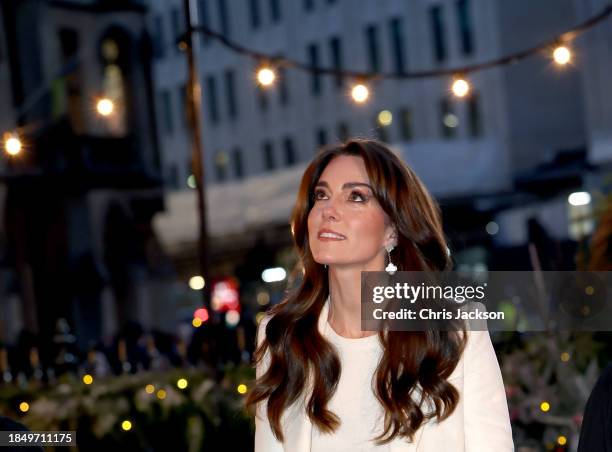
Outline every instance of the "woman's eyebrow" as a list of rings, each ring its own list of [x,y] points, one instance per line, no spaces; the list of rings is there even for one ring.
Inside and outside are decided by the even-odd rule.
[[[342,189],[353,188],[357,186],[364,186],[368,188],[373,191],[372,187],[368,184],[363,182],[348,182],[344,184],[343,183]],[[321,186],[329,188],[329,184],[325,181],[320,181],[315,185],[317,186]]]

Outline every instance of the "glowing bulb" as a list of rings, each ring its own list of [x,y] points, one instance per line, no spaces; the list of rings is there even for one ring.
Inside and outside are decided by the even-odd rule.
[[[567,443],[567,439],[564,435],[560,435],[557,439],[557,443],[562,446],[566,444]]]
[[[157,391],[157,395],[156,393],[158,399],[162,400],[166,398],[166,391],[162,389],[161,389]]]
[[[88,374],[85,374],[82,379],[84,384],[89,385],[93,383],[93,379],[92,375]]]
[[[591,196],[590,193],[586,192],[573,192],[575,193],[571,193],[568,197],[568,201],[571,205],[576,206],[580,206],[590,204],[591,200]]]
[[[121,426],[124,431],[128,431],[131,430],[132,426],[132,423],[128,420],[124,420],[121,425]]]
[[[235,310],[229,310],[226,314],[226,323],[228,327],[234,327],[239,323],[240,319],[240,314]]]
[[[364,103],[369,97],[369,91],[368,87],[363,84],[357,84],[352,88],[351,93],[351,95],[354,101],[358,103]]]
[[[237,387],[237,392],[241,394],[245,394],[246,393],[248,389],[246,385],[244,384],[239,384]]]
[[[19,406],[20,411],[24,413],[28,411],[29,409],[29,404],[26,402],[21,402]]]
[[[568,362],[570,359],[570,354],[567,352],[562,352],[560,358],[562,362]]]
[[[187,179],[187,183],[188,187],[193,189],[197,188],[196,180],[194,175],[192,174],[190,175],[189,175]]]
[[[454,95],[461,98],[466,96],[469,93],[470,89],[470,84],[465,79],[461,78],[456,78],[458,79],[455,79],[452,85],[452,91]]]
[[[145,387],[145,392],[148,394],[152,394],[155,390],[155,389],[154,385],[150,384],[147,384]]]
[[[269,268],[264,270],[261,277],[264,282],[276,282],[284,280],[286,277],[286,270],[281,267],[275,267]]]
[[[109,99],[107,98],[103,98],[97,101],[96,108],[99,114],[103,116],[108,116],[112,114],[114,110],[114,103]]]
[[[188,385],[188,381],[184,378],[180,378],[177,382],[176,384],[179,389],[185,389]]]
[[[203,323],[201,319],[197,317],[193,317],[195,318],[192,321],[192,326],[196,328],[199,328],[202,324]]]
[[[199,308],[194,311],[194,319],[197,318],[201,320],[202,322],[206,322],[209,318],[209,314],[207,309],[205,308]]]
[[[555,63],[562,66],[568,64],[571,60],[571,51],[565,46],[558,46],[553,52],[553,56]]]
[[[198,275],[194,276],[189,279],[189,285],[191,289],[196,290],[201,290],[203,289],[205,285],[205,281],[203,277]]]
[[[263,67],[258,70],[257,75],[257,79],[259,84],[263,86],[269,86],[273,84],[276,78],[276,75],[274,71],[268,67]]]
[[[549,402],[545,401],[544,401],[540,403],[540,408],[542,412],[547,412],[550,410],[550,406]]]
[[[23,147],[22,142],[16,134],[5,134],[4,143],[4,149],[9,155],[14,156],[20,153]]]
[[[387,126],[391,125],[393,118],[392,113],[388,110],[382,110],[378,115],[378,123],[382,126]]]

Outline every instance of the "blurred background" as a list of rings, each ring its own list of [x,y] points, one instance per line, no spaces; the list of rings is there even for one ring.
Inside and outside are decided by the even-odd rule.
[[[456,268],[478,270],[612,270],[612,89],[609,82],[612,69],[612,7],[607,0],[147,0],[0,0],[0,387],[0,412],[36,430],[78,430],[79,450],[103,450],[120,445],[136,450],[252,450],[253,424],[241,406],[249,385],[256,324],[264,311],[281,300],[297,259],[288,222],[302,173],[319,148],[356,136],[383,140],[412,167],[439,201]],[[576,450],[585,401],[611,354],[608,333],[571,334],[497,333],[493,337],[505,380],[517,451]]]

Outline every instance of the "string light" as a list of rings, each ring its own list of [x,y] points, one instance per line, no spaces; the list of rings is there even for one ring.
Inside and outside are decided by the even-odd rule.
[[[155,389],[154,385],[150,384],[147,384],[145,387],[145,392],[148,394],[152,394],[155,390]]]
[[[246,385],[244,384],[239,384],[237,387],[237,392],[240,394],[244,394],[246,393],[248,389]]]
[[[356,103],[363,103],[367,101],[369,97],[369,90],[367,86],[361,83],[357,83],[359,84],[354,85],[351,91],[351,95],[353,99]]]
[[[19,137],[16,133],[4,133],[4,148],[7,153],[12,156],[18,155],[22,151],[23,146],[22,142]]]
[[[567,352],[562,352],[560,358],[562,362],[568,362],[570,359],[570,354]]]
[[[199,328],[202,324],[203,323],[201,319],[197,317],[194,317],[192,321],[192,326],[196,328]]]
[[[97,101],[96,105],[96,109],[98,113],[102,116],[106,117],[111,115],[113,113],[114,109],[114,105],[113,101],[108,98],[102,98]]]
[[[554,49],[553,54],[553,58],[556,64],[563,66],[569,63],[571,60],[572,55],[570,49],[564,45],[560,45]]]
[[[156,395],[159,400],[161,400],[165,399],[167,394],[165,390],[163,389],[159,389],[161,390],[158,390]]]
[[[384,110],[379,113],[377,118],[378,122],[381,126],[387,126],[391,125],[393,118],[392,113],[388,110]]]
[[[84,384],[89,385],[91,385],[92,384],[94,379],[93,379],[92,375],[88,374],[85,374],[82,379]]]
[[[132,423],[128,420],[124,420],[121,425],[121,426],[124,431],[128,431],[131,430],[132,426]]]
[[[266,87],[271,86],[274,82],[276,78],[276,74],[271,68],[267,66],[263,66],[258,69],[257,74],[257,80],[260,85]]]
[[[452,86],[452,91],[455,96],[461,98],[465,97],[469,93],[470,89],[470,84],[464,77],[458,77],[454,79]]]
[[[566,444],[567,443],[567,439],[564,435],[560,435],[557,439],[557,443],[562,446]]]
[[[26,402],[21,402],[19,406],[20,411],[24,413],[28,412],[30,407],[29,404]]]
[[[180,378],[177,382],[176,384],[179,389],[183,389],[187,388],[188,384],[188,381],[184,378]]]
[[[547,412],[550,410],[550,406],[549,402],[545,401],[542,401],[540,405],[540,410],[543,412]]]

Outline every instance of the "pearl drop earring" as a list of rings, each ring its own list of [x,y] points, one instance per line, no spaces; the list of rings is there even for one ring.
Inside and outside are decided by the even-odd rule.
[[[388,274],[393,275],[397,270],[397,266],[396,266],[392,263],[391,256],[390,252],[394,249],[394,245],[387,245],[386,249],[388,256],[389,263],[385,269],[386,270]]]

